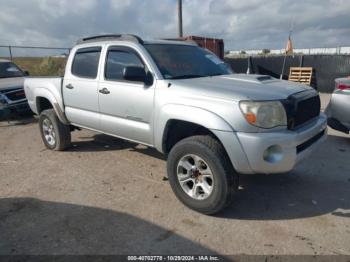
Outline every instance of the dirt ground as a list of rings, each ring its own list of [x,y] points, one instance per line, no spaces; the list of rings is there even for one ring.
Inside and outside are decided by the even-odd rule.
[[[65,152],[53,152],[45,149],[35,120],[22,119],[18,121],[0,122],[0,255],[9,254],[206,254],[312,254],[350,254],[350,137],[330,129],[327,141],[308,159],[300,164],[289,174],[241,176],[240,189],[231,206],[216,217],[202,215],[186,208],[176,199],[166,179],[165,159],[155,150],[89,131],[73,132],[73,147]]]

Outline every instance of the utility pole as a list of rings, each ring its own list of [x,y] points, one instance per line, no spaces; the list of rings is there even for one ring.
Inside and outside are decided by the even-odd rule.
[[[183,36],[183,32],[182,17],[182,0],[178,0],[178,37],[182,38]]]

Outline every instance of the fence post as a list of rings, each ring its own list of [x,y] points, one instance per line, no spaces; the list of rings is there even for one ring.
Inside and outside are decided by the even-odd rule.
[[[12,54],[12,50],[11,46],[7,47],[9,48],[10,59],[12,62],[13,59]]]
[[[303,67],[304,57],[303,55],[300,55],[300,62],[299,67]]]
[[[282,71],[280,76],[280,80],[284,80],[283,79],[285,68],[286,61],[287,55],[287,54],[286,52],[284,58],[283,62]]]

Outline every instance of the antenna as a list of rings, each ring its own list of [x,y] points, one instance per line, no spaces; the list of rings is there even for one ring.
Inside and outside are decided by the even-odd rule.
[[[283,78],[283,76],[285,68],[286,60],[287,56],[287,52],[285,52],[285,56],[284,57],[282,69],[280,77],[281,81]],[[295,21],[294,17],[291,22],[291,23],[288,36],[288,41],[290,40],[292,33],[294,29],[294,19]]]
[[[294,17],[293,19],[290,26],[289,34],[289,38],[290,38],[294,30]]]

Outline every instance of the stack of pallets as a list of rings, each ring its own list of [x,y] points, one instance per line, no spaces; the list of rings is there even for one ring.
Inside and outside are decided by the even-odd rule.
[[[289,78],[288,80],[290,81],[297,82],[309,85],[311,85],[313,68],[311,67],[291,67],[290,69]]]

